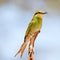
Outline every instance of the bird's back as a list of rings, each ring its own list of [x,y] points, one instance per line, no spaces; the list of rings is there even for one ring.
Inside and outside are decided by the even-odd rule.
[[[25,34],[25,38],[26,37],[30,34],[34,34],[32,33],[39,31],[41,29],[42,25],[42,19],[39,17],[33,17],[30,23],[29,24]]]

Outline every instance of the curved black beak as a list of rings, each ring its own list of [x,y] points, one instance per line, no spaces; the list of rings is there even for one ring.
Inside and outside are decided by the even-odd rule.
[[[45,13],[41,13],[43,14],[47,14],[47,12],[43,12]]]
[[[47,14],[47,12],[38,12],[33,15],[40,14]]]

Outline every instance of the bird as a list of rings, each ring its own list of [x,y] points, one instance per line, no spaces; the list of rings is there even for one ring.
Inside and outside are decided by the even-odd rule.
[[[25,33],[24,41],[19,50],[15,55],[15,56],[19,54],[20,54],[21,58],[22,56],[24,51],[28,43],[29,42],[30,42],[29,47],[29,52],[28,52],[30,55],[30,52],[33,52],[34,42],[35,41],[37,36],[40,31],[41,33],[42,24],[43,16],[48,13],[41,10],[36,10],[33,16],[33,18],[32,18],[30,23],[29,24]]]

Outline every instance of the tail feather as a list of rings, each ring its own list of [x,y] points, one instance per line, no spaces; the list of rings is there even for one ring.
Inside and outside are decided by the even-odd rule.
[[[34,35],[33,33],[32,35],[30,34],[26,39],[19,50],[15,55],[15,58],[19,53],[22,58],[22,56],[24,51],[27,45],[27,44]]]
[[[24,42],[19,50],[16,54],[15,56],[18,56],[16,55],[20,54],[21,58],[26,47],[27,43]]]

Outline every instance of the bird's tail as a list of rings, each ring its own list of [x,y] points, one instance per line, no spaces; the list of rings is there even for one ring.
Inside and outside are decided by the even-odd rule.
[[[32,35],[27,37],[27,38],[24,39],[24,42],[19,50],[15,55],[16,57],[19,53],[20,54],[21,58],[26,47],[28,42],[29,42],[33,35],[32,33]]]
[[[20,54],[21,58],[26,47],[28,42],[30,41],[31,37],[27,37],[26,39],[19,50],[16,54],[15,56],[18,56],[16,55]]]
[[[24,42],[19,50],[16,54],[15,56],[17,56],[19,53],[22,58],[22,56],[27,44],[27,42]]]

